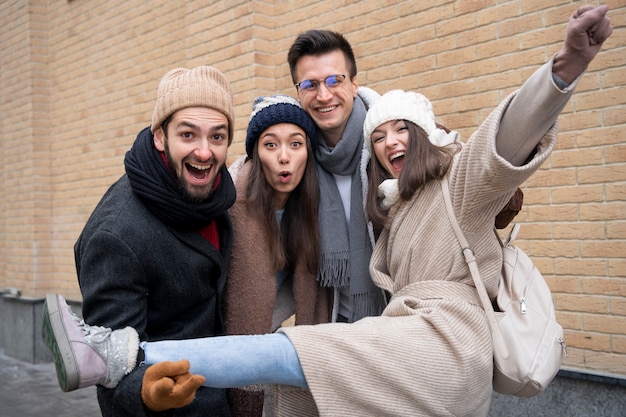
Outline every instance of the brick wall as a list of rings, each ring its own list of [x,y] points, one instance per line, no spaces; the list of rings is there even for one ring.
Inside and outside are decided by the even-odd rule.
[[[17,287],[28,297],[40,297],[52,290],[80,300],[71,248],[94,206],[110,184],[123,172],[123,158],[139,130],[149,124],[159,78],[171,67],[210,64],[225,72],[235,90],[236,132],[229,160],[243,154],[243,140],[253,97],[280,92],[294,94],[286,61],[287,49],[297,34],[312,27],[342,31],[355,47],[360,83],[382,92],[392,88],[417,89],[431,98],[440,122],[468,136],[492,108],[560,48],[569,15],[584,2],[554,1],[363,1],[167,1],[111,0],[106,2],[26,0],[0,1],[0,130],[2,167],[0,173],[0,288]],[[626,5],[623,0],[607,1],[615,31],[589,69],[560,119],[559,145],[549,160],[524,186],[525,206],[517,221],[523,222],[520,244],[530,254],[550,284],[569,347],[568,366],[626,375],[626,141],[623,131],[626,124]]]

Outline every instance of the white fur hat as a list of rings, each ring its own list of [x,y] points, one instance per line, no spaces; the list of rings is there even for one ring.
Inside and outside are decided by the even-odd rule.
[[[437,146],[446,146],[454,141],[452,136],[447,134],[442,130],[437,128],[431,102],[422,94],[400,90],[391,90],[380,97],[368,111],[364,124],[363,132],[365,140],[371,155],[371,134],[377,127],[391,120],[406,120],[411,122],[422,128],[428,136],[430,142]]]

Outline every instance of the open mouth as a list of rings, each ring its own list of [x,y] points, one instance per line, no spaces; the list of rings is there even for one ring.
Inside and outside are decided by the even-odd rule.
[[[288,182],[291,177],[291,173],[287,171],[282,171],[279,175],[280,181],[284,183]]]
[[[212,165],[204,166],[197,165],[195,164],[187,163],[186,166],[188,172],[193,179],[201,181],[206,179],[209,175]]]
[[[405,152],[402,151],[391,155],[390,159],[390,163],[394,170],[398,171],[401,170],[404,164],[405,160]]]
[[[318,112],[322,113],[326,113],[331,111],[335,109],[338,106],[329,106],[327,107],[320,108],[319,107]]]

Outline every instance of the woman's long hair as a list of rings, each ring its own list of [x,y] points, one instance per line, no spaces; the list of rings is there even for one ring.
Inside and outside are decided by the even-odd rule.
[[[443,147],[436,146],[430,142],[426,133],[421,127],[409,121],[405,121],[409,135],[409,139],[405,155],[405,163],[398,179],[398,187],[400,199],[406,201],[412,197],[414,193],[426,185],[429,181],[443,178],[450,168],[454,154],[460,150],[459,144],[453,144]],[[380,200],[377,194],[379,184],[388,179],[393,178],[383,167],[377,159],[373,149],[368,169],[368,190],[366,204],[366,209],[369,220],[372,221],[375,230],[380,230],[386,224],[388,211],[381,208],[379,204]],[[366,141],[372,138],[365,138]],[[439,129],[443,127],[438,125]]]
[[[310,273],[316,273],[319,260],[319,240],[318,211],[320,195],[311,140],[307,137],[306,143],[307,151],[306,167],[302,180],[290,194],[285,205],[280,227],[276,219],[275,191],[266,181],[258,153],[258,147],[254,146],[250,176],[246,190],[245,201],[248,207],[248,211],[260,221],[263,226],[268,237],[269,248],[268,255],[276,271],[286,269],[293,271],[298,260],[303,260]]]

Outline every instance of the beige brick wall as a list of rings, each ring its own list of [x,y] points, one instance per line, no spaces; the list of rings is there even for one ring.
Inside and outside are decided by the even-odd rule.
[[[234,86],[237,121],[235,141],[230,151],[231,160],[244,153],[242,142],[253,97],[263,94],[294,93],[286,61],[287,49],[297,34],[312,27],[342,31],[353,44],[358,63],[360,84],[384,91],[393,88],[417,89],[431,98],[440,122],[461,132],[466,138],[495,105],[559,49],[568,16],[585,2],[555,1],[444,1],[426,2],[391,0],[339,1],[168,1],[112,0],[105,2],[78,0],[7,0],[0,2],[0,155],[3,163],[0,172],[0,288],[17,287],[28,297],[40,297],[52,290],[80,300],[71,248],[89,215],[105,190],[123,171],[123,158],[139,130],[149,124],[158,80],[167,70],[179,66],[214,65],[225,73]],[[528,251],[549,282],[569,347],[566,365],[626,375],[626,21],[625,0],[609,0],[615,31],[582,79],[576,93],[561,116],[557,150],[538,172],[524,185],[525,205],[517,220],[524,223],[519,244]]]

